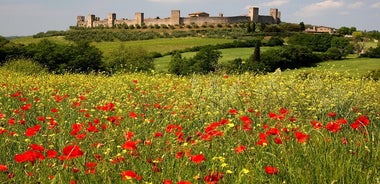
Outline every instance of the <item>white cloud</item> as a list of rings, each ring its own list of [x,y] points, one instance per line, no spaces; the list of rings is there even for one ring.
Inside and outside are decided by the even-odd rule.
[[[350,4],[349,3],[348,8],[352,9],[356,9],[362,7],[364,3],[359,1],[352,4]]]
[[[261,6],[274,7],[276,7],[281,6],[285,4],[289,3],[290,0],[274,0],[272,1],[258,4]]]
[[[376,3],[371,5],[372,8],[380,8],[380,2],[378,2]]]
[[[344,6],[344,2],[342,1],[329,0],[325,0],[317,3],[314,3],[304,7],[303,9],[295,13],[296,16],[312,16],[319,15],[324,12],[328,10],[336,9],[340,8]]]

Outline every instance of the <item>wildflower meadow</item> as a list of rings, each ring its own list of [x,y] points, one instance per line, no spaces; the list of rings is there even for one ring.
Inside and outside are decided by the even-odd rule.
[[[179,184],[202,183],[214,184],[221,183],[380,183],[380,83],[374,80],[351,77],[332,72],[315,72],[292,74],[255,75],[251,74],[233,75],[197,75],[182,77],[166,74],[121,74],[112,76],[72,74],[60,75],[46,74],[30,75],[0,70],[0,183],[57,183],[61,184],[102,183],[175,183]]]

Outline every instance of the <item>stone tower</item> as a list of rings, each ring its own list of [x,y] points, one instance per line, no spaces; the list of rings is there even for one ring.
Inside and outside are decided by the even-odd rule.
[[[114,27],[116,18],[116,13],[109,13],[108,15],[108,19],[107,26],[110,27]]]
[[[171,13],[171,25],[180,25],[180,10],[172,10]]]
[[[273,21],[273,23],[277,24],[278,22],[279,24],[280,14],[278,10],[279,9],[273,8],[271,8],[270,11],[270,16],[274,17],[273,18],[274,23]]]
[[[95,20],[95,15],[94,14],[90,14],[89,16],[88,14],[87,25],[86,27],[88,27],[92,28],[93,26],[93,24]]]
[[[85,16],[77,16],[77,27],[82,27],[85,22]]]
[[[136,15],[135,16],[136,24],[141,25],[143,25],[144,21],[144,13],[138,12],[134,14]]]
[[[255,7],[251,7],[250,6],[249,11],[250,20],[256,23],[260,22],[259,21],[259,8]]]

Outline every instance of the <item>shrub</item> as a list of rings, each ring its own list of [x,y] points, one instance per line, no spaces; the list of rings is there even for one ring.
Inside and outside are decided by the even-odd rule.
[[[335,60],[341,60],[343,56],[341,52],[338,48],[334,47],[330,48],[323,54],[323,60],[330,60],[328,59]]]
[[[282,46],[284,44],[284,40],[278,37],[271,37],[265,45],[268,46],[272,47],[275,46]]]
[[[169,72],[178,75],[187,75],[192,73],[201,74],[205,74],[211,72],[216,71],[218,64],[218,60],[221,56],[221,52],[213,49],[212,47],[202,47],[204,48],[200,49],[194,57],[189,59],[183,58],[182,57],[180,53],[178,52],[173,53],[171,60],[169,64]]]
[[[143,71],[149,71],[153,69],[154,69],[153,58],[147,51],[141,48],[128,48],[121,45],[118,49],[112,52],[107,64],[108,71],[112,73],[138,72]]]
[[[1,68],[10,71],[20,73],[27,75],[34,75],[43,74],[47,72],[47,69],[42,66],[38,63],[30,59],[17,59],[13,60],[10,60],[3,64]]]

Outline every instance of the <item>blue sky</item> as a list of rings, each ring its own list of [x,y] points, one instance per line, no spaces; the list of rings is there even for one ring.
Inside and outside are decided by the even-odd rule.
[[[323,25],[338,28],[343,26],[356,27],[360,30],[380,30],[380,0],[274,0],[172,0],[0,0],[0,35],[5,36],[20,36],[31,35],[41,32],[45,32],[49,30],[66,30],[71,26],[76,24],[76,19],[77,15],[83,15],[94,14],[102,19],[107,17],[107,14],[112,12],[117,14],[117,18],[125,18],[134,19],[134,12],[144,12],[146,18],[158,16],[162,18],[169,17],[171,9],[177,9],[181,10],[181,16],[187,16],[188,13],[199,11],[207,12],[212,16],[217,16],[220,12],[227,16],[234,16],[247,14],[249,6],[255,6],[260,8],[260,15],[268,15],[269,8],[278,8],[281,12],[281,18],[283,22],[298,23],[302,21],[306,24]]]

